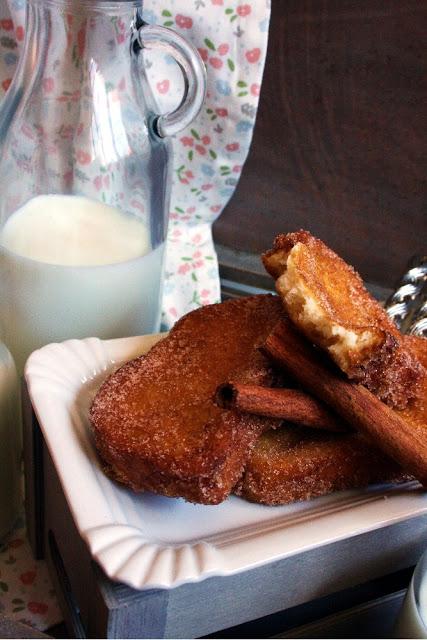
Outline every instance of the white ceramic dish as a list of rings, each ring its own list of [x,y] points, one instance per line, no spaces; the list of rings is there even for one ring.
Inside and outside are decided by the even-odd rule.
[[[397,487],[383,486],[361,491],[342,492],[308,502],[280,507],[269,507],[252,504],[234,496],[218,506],[191,505],[180,499],[171,499],[147,493],[136,494],[112,482],[103,472],[93,446],[87,415],[91,400],[103,379],[121,363],[148,350],[160,336],[147,336],[106,341],[93,338],[48,345],[32,354],[27,363],[25,374],[32,402],[78,529],[95,558],[109,577],[139,589],[158,587],[169,588],[188,582],[194,582],[213,575],[229,575],[422,514],[427,512],[427,495],[416,482]]]

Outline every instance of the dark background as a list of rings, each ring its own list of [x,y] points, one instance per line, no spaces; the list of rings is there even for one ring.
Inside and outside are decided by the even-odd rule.
[[[258,253],[269,247],[276,233],[306,228],[326,242],[359,270],[365,280],[386,287],[393,287],[413,254],[427,253],[426,170],[427,2],[411,0],[273,0],[269,45],[258,115],[251,150],[235,195],[214,227],[214,236],[217,243],[240,250]]]

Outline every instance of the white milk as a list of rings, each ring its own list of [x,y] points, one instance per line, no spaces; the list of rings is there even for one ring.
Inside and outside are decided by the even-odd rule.
[[[26,359],[33,350],[47,343],[91,336],[110,338],[147,333],[158,330],[161,271],[164,244],[151,251],[148,232],[142,221],[105,204],[82,197],[58,195],[36,196],[10,217],[0,232],[0,319],[6,344],[15,358],[18,371],[22,371]]]

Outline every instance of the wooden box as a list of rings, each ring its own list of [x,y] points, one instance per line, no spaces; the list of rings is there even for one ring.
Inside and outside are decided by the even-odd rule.
[[[57,475],[24,388],[24,410],[27,510],[30,539],[35,555],[46,558],[70,634],[74,637],[138,638],[187,638],[207,635],[327,596],[414,565],[426,547],[427,515],[385,527],[229,577],[213,577],[198,583],[184,585],[170,590],[164,589],[138,591],[109,580],[91,557],[87,547],[77,531],[68,507]]]

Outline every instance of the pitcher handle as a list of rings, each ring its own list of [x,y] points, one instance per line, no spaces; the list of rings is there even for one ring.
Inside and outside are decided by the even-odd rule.
[[[206,94],[206,69],[201,57],[196,48],[180,35],[169,28],[150,24],[143,24],[138,30],[138,43],[142,49],[155,49],[162,50],[173,57],[181,69],[184,79],[184,95],[177,109],[167,114],[157,116],[154,122],[154,128],[159,136],[164,137],[176,134],[190,124],[200,111]]]

